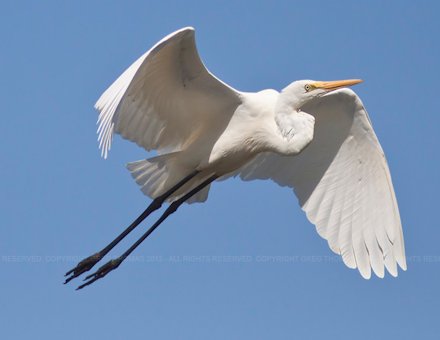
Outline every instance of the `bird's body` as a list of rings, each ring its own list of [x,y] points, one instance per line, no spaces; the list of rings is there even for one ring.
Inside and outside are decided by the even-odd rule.
[[[257,154],[270,149],[268,137],[272,127],[275,123],[274,116],[275,105],[278,94],[275,90],[267,90],[254,94],[241,94],[242,103],[234,111],[226,125],[221,127],[214,134],[203,131],[195,135],[190,144],[181,151],[180,162],[183,164],[192,161],[188,165],[193,169],[205,172],[214,172],[223,175],[235,170],[245,164]]]
[[[202,202],[207,199],[210,184],[216,179],[239,175],[243,180],[270,179],[279,184],[293,189],[303,210],[333,251],[341,255],[346,265],[352,268],[358,267],[363,277],[369,278],[372,270],[380,277],[384,277],[384,266],[393,276],[397,276],[397,264],[406,269],[402,230],[397,204],[386,161],[363,104],[355,93],[344,87],[356,84],[361,80],[322,82],[310,80],[295,81],[281,91],[265,90],[255,93],[240,92],[220,81],[205,68],[196,51],[193,28],[185,28],[168,35],[129,67],[101,97],[95,105],[99,112],[99,140],[103,156],[107,157],[114,132],[148,150],[157,150],[158,156],[128,164],[128,168],[143,192],[154,200],[140,221],[168,200],[171,206],[146,234],[145,238],[170,214],[182,203]],[[121,257],[117,264],[106,265],[93,275],[89,284],[115,268],[138,244]],[[87,258],[70,272],[76,277],[96,263]],[[119,242],[119,238],[97,255],[99,259]],[[140,222],[136,220],[127,233]]]
[[[193,161],[190,166],[194,169],[206,172],[214,172],[222,176],[236,170],[248,162],[259,153],[266,151],[276,151],[275,146],[276,133],[277,129],[275,119],[275,109],[279,93],[274,90],[266,90],[256,93],[241,93],[241,98],[242,102],[235,110],[227,125],[216,134],[206,133],[199,133],[189,146],[182,151],[181,162],[184,163],[189,159]]]
[[[280,93],[274,90],[265,90],[255,93],[239,93],[240,103],[231,114],[221,113],[222,119],[210,124],[210,128],[195,129],[188,142],[178,149],[153,160],[161,160],[166,168],[166,172],[159,182],[154,182],[160,185],[160,190],[155,185],[153,191],[144,191],[150,198],[155,198],[167,190],[186,174],[195,170],[200,171],[198,175],[194,178],[183,188],[167,199],[171,201],[190,188],[194,187],[210,175],[215,174],[221,177],[232,173],[248,163],[262,152],[273,152],[281,155],[290,156],[298,154],[313,138],[314,117],[304,112],[297,112],[295,122],[299,127],[300,133],[290,136],[292,124],[282,124],[283,113],[279,111],[280,101]],[[129,169],[136,169],[134,177],[146,179],[145,172],[138,172],[137,164],[147,164],[148,160],[129,164]],[[206,200],[207,190],[204,194],[194,197],[189,203]],[[143,185],[143,181],[139,179],[138,184]]]
[[[238,106],[225,129],[214,143],[212,150],[204,150],[208,153],[208,158],[206,166],[220,172],[221,176],[237,169],[248,162],[258,153],[271,149],[269,138],[275,124],[274,116],[276,101],[279,94],[273,90],[265,90],[254,94],[241,93],[242,104]]]

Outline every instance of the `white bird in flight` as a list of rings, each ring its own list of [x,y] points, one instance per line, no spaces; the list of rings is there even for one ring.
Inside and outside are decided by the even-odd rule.
[[[118,266],[154,229],[183,203],[205,202],[212,181],[238,175],[244,180],[271,179],[280,185],[292,188],[302,208],[320,236],[327,240],[332,251],[341,255],[344,263],[351,268],[357,268],[365,279],[371,278],[371,268],[378,277],[384,277],[384,267],[393,276],[397,276],[397,264],[406,271],[406,263],[401,222],[390,174],[383,151],[374,132],[367,113],[359,97],[347,87],[362,82],[357,79],[337,81],[323,81],[303,80],[293,82],[280,92],[270,89],[254,93],[237,91],[217,78],[206,69],[197,52],[193,28],[187,27],[168,35],[131,65],[101,96],[95,106],[100,113],[98,121],[99,144],[104,158],[108,156],[114,132],[146,149],[157,150],[158,156],[128,164],[128,168],[144,194],[153,199],[152,203],[120,236],[99,252],[85,259],[67,273],[66,283],[90,269],[152,212],[160,208],[165,201],[171,202],[169,206],[152,227],[120,257],[110,261],[86,278],[80,289],[103,277]]]

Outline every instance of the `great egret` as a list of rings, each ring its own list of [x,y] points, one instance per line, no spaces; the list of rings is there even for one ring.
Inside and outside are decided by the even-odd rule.
[[[167,201],[172,203],[151,228],[119,258],[112,260],[87,277],[80,289],[103,277],[118,266],[154,229],[183,203],[204,202],[207,198],[210,185],[216,179],[239,175],[243,180],[271,179],[280,185],[293,188],[301,207],[334,252],[341,255],[344,262],[350,268],[358,268],[363,278],[370,278],[372,269],[377,276],[384,277],[384,266],[392,276],[397,276],[397,262],[404,271],[406,267],[403,237],[398,208],[385,156],[374,132],[363,104],[356,94],[345,87],[360,83],[358,79],[328,82],[308,80],[295,81],[280,92],[270,89],[255,93],[239,92],[218,79],[205,68],[196,49],[193,28],[187,27],[168,35],[131,65],[103,94],[95,105],[100,114],[98,121],[99,144],[104,158],[108,156],[114,132],[148,150],[156,150],[159,156],[127,164],[128,168],[144,194],[153,199],[149,207],[120,235],[104,249],[82,261],[66,274],[66,283],[90,269],[145,218]]]

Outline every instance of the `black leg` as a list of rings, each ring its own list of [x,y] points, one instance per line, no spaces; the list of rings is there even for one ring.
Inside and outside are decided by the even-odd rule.
[[[70,276],[65,280],[65,284],[82,274],[88,271],[108,253],[112,249],[134,229],[146,218],[153,212],[160,208],[167,198],[178,190],[198,174],[200,171],[195,171],[184,178],[166,192],[152,201],[152,202],[142,214],[118,236],[113,241],[100,251],[86,258],[77,264],[77,266],[66,273],[65,276]]]
[[[170,215],[176,211],[181,204],[201,190],[219,177],[217,175],[213,175],[189,192],[180,198],[170,204],[170,205],[158,220],[125,252],[119,257],[108,262],[101,267],[94,273],[86,277],[84,281],[89,280],[83,284],[78,287],[77,290],[85,287],[91,284],[97,280],[102,278],[110,272],[118,267],[150,234]]]

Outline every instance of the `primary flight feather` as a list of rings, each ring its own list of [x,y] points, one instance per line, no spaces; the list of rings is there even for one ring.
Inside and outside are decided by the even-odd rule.
[[[66,282],[89,270],[147,216],[167,201],[171,204],[156,223],[131,247],[120,257],[109,262],[87,277],[88,281],[79,288],[89,285],[120,265],[125,258],[161,223],[183,203],[202,202],[207,199],[210,185],[216,179],[239,175],[243,180],[271,179],[280,185],[292,188],[308,218],[316,227],[319,235],[326,239],[334,252],[341,255],[344,262],[349,268],[358,268],[363,278],[370,278],[372,269],[377,276],[383,277],[385,267],[392,276],[397,276],[397,264],[406,271],[406,263],[401,222],[390,174],[383,151],[374,132],[366,110],[357,95],[347,87],[362,82],[356,79],[328,82],[308,80],[295,81],[280,92],[271,90],[249,93],[237,91],[212,75],[203,65],[196,48],[193,28],[184,28],[167,36],[137,60],[106,90],[97,102],[99,143],[104,159],[108,156],[114,132],[148,150],[157,150],[158,156],[128,164],[128,169],[141,188],[153,201],[143,214],[110,244],[99,252],[82,261],[68,273]]]

